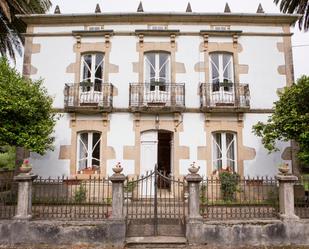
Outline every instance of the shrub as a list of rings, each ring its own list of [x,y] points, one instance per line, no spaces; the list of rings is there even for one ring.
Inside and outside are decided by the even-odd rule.
[[[235,200],[235,194],[238,190],[238,186],[240,177],[239,174],[235,173],[231,173],[226,171],[225,172],[221,172],[219,175],[220,183],[220,188],[223,200],[226,201],[231,201]]]
[[[75,190],[74,197],[74,201],[78,203],[81,203],[86,201],[86,192],[87,192],[86,188],[82,183],[76,191]]]

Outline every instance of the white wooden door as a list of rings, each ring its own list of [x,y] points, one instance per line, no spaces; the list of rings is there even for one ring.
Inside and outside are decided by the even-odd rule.
[[[158,132],[156,131],[146,131],[141,134],[141,148],[140,169],[140,175],[144,174],[148,171],[153,171],[157,162],[157,156],[158,136]]]
[[[140,175],[145,175],[148,170],[149,174],[151,170],[153,172],[157,163],[158,132],[156,131],[146,131],[148,132],[143,132],[141,135],[141,148],[140,169]],[[154,178],[152,181],[147,181],[145,184],[141,184],[138,190],[140,197],[148,197],[154,194]]]

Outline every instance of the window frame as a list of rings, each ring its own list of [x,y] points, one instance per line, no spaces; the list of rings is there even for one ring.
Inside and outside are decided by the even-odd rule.
[[[102,147],[102,132],[94,130],[90,130],[92,131],[80,131],[77,133],[76,154],[76,172],[79,172],[86,169],[91,169],[95,166],[99,169],[96,170],[100,170],[101,168],[102,157],[101,153]],[[87,156],[80,159],[81,155],[81,145],[83,145],[87,150],[86,149]],[[87,134],[87,145],[83,142],[81,138],[82,134]],[[93,154],[95,150],[98,146],[99,148],[99,155],[98,153],[99,158],[95,158]],[[99,134],[99,138],[97,142],[93,145],[93,142],[94,134]],[[86,166],[84,167],[81,166],[81,162],[83,161],[86,160]],[[99,163],[97,165],[93,165],[93,160],[95,160]],[[91,156],[89,156],[89,155],[91,151]]]
[[[104,78],[105,74],[104,70],[105,62],[105,53],[103,52],[95,51],[93,52],[86,52],[81,54],[80,65],[80,82],[86,82],[93,83],[93,87],[96,83],[100,84],[104,83]],[[91,67],[90,69],[85,59],[86,56],[91,56]],[[90,73],[90,77],[85,77],[84,79],[85,66],[87,66]],[[96,77],[96,73],[98,69],[101,65],[101,77]],[[96,61],[98,55],[102,55],[102,60],[100,61],[99,62],[97,66]],[[96,82],[97,79],[100,82]]]
[[[234,73],[235,68],[234,57],[232,53],[216,51],[214,52],[209,53],[209,80],[210,82],[213,86],[217,84],[219,87],[219,84],[225,84],[229,85],[230,84],[234,85],[235,83],[235,71]],[[213,79],[213,70],[215,67],[218,73],[218,80]],[[218,64],[217,66],[212,57],[214,56],[217,55],[218,57]],[[224,56],[228,56],[230,57],[226,65],[224,65]],[[225,72],[229,73],[230,70],[231,75],[226,77],[224,76]],[[227,69],[230,64],[231,68]],[[223,90],[227,90],[226,86],[225,89]]]
[[[233,172],[237,172],[238,165],[237,156],[238,152],[237,141],[237,133],[232,131],[215,131],[211,133],[212,143],[212,154],[211,158],[212,166],[213,171],[227,170],[228,167],[231,167],[229,162],[229,161],[233,161],[234,166],[232,166],[232,170]],[[221,135],[221,148],[219,148],[221,152],[221,159],[219,158],[215,155],[218,151],[219,144],[217,142],[215,137],[217,133]],[[231,145],[233,145],[234,158],[229,158],[228,155],[229,150]],[[233,135],[233,138],[229,144],[227,144],[227,134],[229,134]],[[221,160],[221,168],[218,163]]]
[[[146,51],[148,52],[144,52],[143,64],[144,70],[144,83],[149,84],[161,83],[164,84],[170,84],[171,82],[172,74],[171,76],[172,71],[171,66],[172,66],[171,59],[171,53],[168,51]],[[147,71],[147,65],[148,65],[153,68],[155,76],[154,75],[154,80],[152,81],[151,73],[149,70],[149,76],[148,78]],[[167,68],[168,66],[167,74],[165,74],[165,80],[160,79],[160,74],[167,64]],[[147,57],[147,56],[152,54],[156,55],[155,56],[155,62],[154,60],[155,65],[152,65],[152,63]],[[160,55],[167,55],[166,59],[161,67],[160,66]]]

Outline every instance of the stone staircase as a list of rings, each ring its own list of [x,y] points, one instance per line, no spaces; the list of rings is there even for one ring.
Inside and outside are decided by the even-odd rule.
[[[171,249],[174,248],[186,248],[187,244],[187,241],[185,237],[177,237],[161,236],[157,236],[155,237],[127,237],[125,245],[125,248],[167,248]]]

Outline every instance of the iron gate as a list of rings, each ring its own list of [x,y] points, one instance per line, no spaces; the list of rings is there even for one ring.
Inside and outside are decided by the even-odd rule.
[[[183,236],[185,233],[185,218],[187,209],[186,206],[187,202],[185,200],[185,185],[182,179],[173,177],[165,172],[158,170],[156,166],[155,171],[148,172],[143,176],[139,176],[132,179],[127,179],[124,187],[125,195],[125,208],[127,224],[127,236]]]

